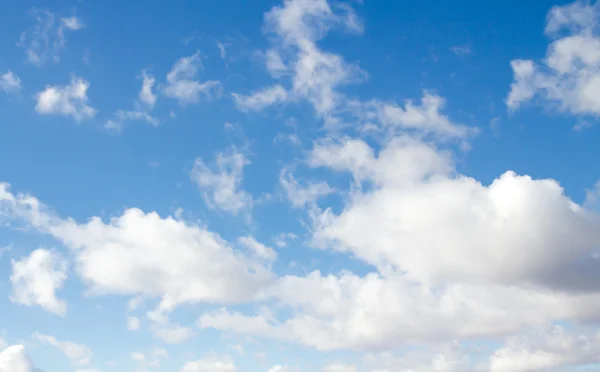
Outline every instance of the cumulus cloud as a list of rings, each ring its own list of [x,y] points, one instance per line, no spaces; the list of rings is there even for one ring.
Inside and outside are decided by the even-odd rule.
[[[514,78],[506,103],[510,110],[516,110],[529,101],[536,99],[542,103],[549,103],[560,111],[581,115],[600,115],[600,37],[598,33],[600,26],[600,9],[597,5],[587,1],[578,1],[564,6],[556,6],[549,11],[545,32],[552,40],[547,50],[545,59],[538,63],[529,59],[518,59],[511,62]]]
[[[7,94],[15,94],[20,91],[22,87],[20,78],[16,75],[10,70],[0,76],[0,89]]]
[[[259,111],[278,102],[284,102],[288,96],[287,91],[280,85],[276,85],[264,89],[253,93],[248,96],[245,96],[233,93],[232,95],[238,108],[243,111]]]
[[[131,359],[136,362],[140,370],[144,371],[148,368],[160,368],[161,364],[161,360],[168,358],[169,354],[165,349],[159,348],[155,348],[149,353],[145,354],[141,352],[134,352],[130,353]]]
[[[25,351],[25,347],[22,345],[14,345],[6,348],[0,351],[0,372],[44,372],[39,369],[35,368],[31,360]]]
[[[238,238],[238,243],[250,250],[251,252],[259,258],[269,261],[273,261],[277,258],[277,254],[272,248],[268,247],[263,244],[259,242],[253,237],[250,235],[246,235],[248,236],[243,236]]]
[[[251,163],[248,158],[234,147],[230,147],[225,151],[216,155],[215,166],[216,170],[211,169],[202,159],[197,159],[191,172],[190,177],[204,193],[205,200],[209,206],[213,206],[236,215],[242,210],[250,208],[253,202],[252,196],[241,188],[241,184],[243,180],[243,168]]]
[[[46,86],[44,90],[36,94],[37,103],[36,110],[39,114],[48,115],[56,115],[71,116],[77,122],[94,117],[97,110],[90,106],[87,94],[90,84],[85,80],[79,77],[73,76],[69,85],[61,86]]]
[[[206,358],[186,363],[180,371],[181,372],[233,372],[237,371],[237,369],[234,362],[227,358]]]
[[[302,207],[314,204],[318,199],[327,195],[335,191],[326,183],[321,181],[317,182],[307,182],[305,186],[295,179],[289,169],[283,169],[280,175],[279,181],[290,203],[295,207]]]
[[[56,297],[56,291],[62,288],[67,276],[67,261],[60,255],[54,251],[43,249],[36,249],[29,256],[17,261],[12,260],[12,273],[10,280],[13,287],[13,293],[11,300],[17,303],[29,306],[37,305],[50,312],[63,316],[66,314],[67,308],[66,302]]]
[[[198,71],[202,66],[200,58],[200,53],[198,52],[188,57],[183,57],[176,62],[166,77],[166,84],[163,88],[162,91],[165,96],[176,99],[181,103],[194,103],[199,101],[201,93],[208,98],[212,97],[212,92],[221,85],[217,80],[211,80],[203,82],[196,80],[196,76]]]
[[[40,66],[51,60],[57,63],[60,61],[60,53],[64,48],[66,44],[66,38],[65,33],[80,30],[85,27],[81,19],[75,16],[61,18],[57,19],[56,15],[48,10],[38,9],[32,9],[30,12],[36,23],[29,29],[21,33],[20,39],[18,45],[25,49],[27,61],[35,65]]]
[[[92,351],[87,346],[67,341],[58,341],[55,337],[38,333],[35,333],[31,336],[36,340],[54,347],[58,349],[69,358],[73,365],[78,366],[84,366],[90,364],[92,359]]]
[[[132,316],[134,317],[128,317],[127,320],[127,329],[133,331],[139,330],[140,328],[140,321],[138,317]]]
[[[8,184],[0,184],[0,218],[18,219],[27,223],[32,227],[55,238],[69,248],[74,256],[77,273],[95,294],[115,294],[161,298],[157,312],[166,315],[179,304],[189,302],[231,303],[253,300],[258,290],[271,280],[271,273],[261,263],[237,252],[218,235],[201,226],[170,217],[163,218],[154,212],[147,213],[135,208],[125,210],[122,215],[113,218],[106,222],[98,217],[92,217],[85,223],[79,223],[71,219],[63,219],[53,213],[34,197],[22,194],[11,194]]]

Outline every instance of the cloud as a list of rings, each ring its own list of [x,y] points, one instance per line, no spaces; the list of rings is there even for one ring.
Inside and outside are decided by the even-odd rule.
[[[139,318],[135,317],[128,317],[127,320],[127,329],[133,331],[139,330],[140,328],[140,322]]]
[[[66,314],[67,308],[66,302],[56,297],[56,291],[62,288],[67,276],[67,261],[56,252],[44,249],[36,249],[29,256],[18,261],[12,260],[12,273],[10,280],[13,287],[13,294],[10,299],[14,302],[28,306],[38,305],[47,311],[63,316]]]
[[[9,69],[7,72],[0,76],[0,90],[4,91],[7,94],[15,94],[20,91],[22,87],[20,78],[16,75]]]
[[[363,80],[366,74],[356,66],[348,64],[338,55],[325,52],[318,48],[316,42],[324,37],[331,28],[341,28],[356,33],[362,33],[362,25],[350,6],[341,5],[332,10],[326,0],[309,1],[297,0],[287,0],[280,6],[275,7],[265,15],[265,29],[275,37],[272,48],[265,53],[265,61],[267,69],[274,78],[279,79],[289,77],[289,89],[277,84],[254,93],[249,96],[238,95],[238,107],[243,110],[261,110],[269,105],[288,100],[306,99],[314,108],[319,116],[328,117],[344,100],[337,90],[341,86]]]
[[[460,56],[467,55],[472,53],[471,48],[467,45],[459,45],[457,46],[451,47],[450,50],[456,55]]]
[[[261,259],[268,261],[273,261],[277,259],[277,254],[272,248],[268,247],[263,244],[259,242],[253,237],[250,235],[246,235],[248,236],[243,236],[238,238],[238,243],[242,245],[248,249],[256,256]]]
[[[63,219],[53,213],[33,196],[11,193],[7,184],[0,184],[0,218],[22,221],[41,232],[54,237],[70,249],[74,259],[77,273],[93,294],[114,294],[161,298],[161,302],[156,311],[167,314],[179,304],[204,302],[217,303],[233,303],[253,300],[259,289],[271,281],[271,273],[259,262],[237,252],[218,235],[199,225],[168,217],[162,218],[155,212],[146,213],[136,208],[126,209],[121,215],[104,222],[100,217],[92,217],[85,223],[78,223],[72,219]]]
[[[147,71],[142,71],[141,76],[143,80],[141,89],[139,93],[139,99],[146,105],[151,108],[155,105],[157,98],[156,94],[154,94],[152,90],[156,81],[155,77],[148,75]]]
[[[337,362],[333,363],[331,363],[324,366],[322,370],[322,372],[357,372],[358,370],[356,366]]]
[[[69,358],[72,364],[76,366],[82,366],[90,364],[92,359],[92,351],[87,346],[67,341],[58,341],[55,337],[38,333],[35,333],[31,336],[36,340],[54,347],[58,349]]]
[[[180,371],[181,372],[233,372],[238,371],[233,361],[227,358],[206,358],[186,363]]]
[[[60,60],[60,53],[66,44],[65,31],[75,31],[80,30],[84,27],[84,23],[79,18],[74,16],[61,18],[57,21],[55,14],[47,10],[37,9],[33,9],[29,12],[35,20],[34,26],[30,29],[21,33],[20,39],[18,45],[25,49],[28,62],[38,66],[45,64],[48,60],[52,60],[57,64]]]
[[[130,353],[130,358],[137,363],[140,370],[146,370],[146,368],[160,368],[161,364],[161,359],[165,359],[169,356],[167,351],[161,348],[156,348],[150,353],[146,354],[139,352],[134,352]]]
[[[299,183],[293,176],[289,169],[283,169],[281,172],[279,181],[288,199],[294,207],[302,207],[313,204],[320,198],[330,194],[335,191],[325,182],[308,182],[305,187]]]
[[[264,89],[253,93],[248,96],[245,96],[234,93],[232,95],[239,110],[246,111],[259,111],[278,102],[285,102],[288,97],[287,91],[280,85],[275,85]]]
[[[204,198],[209,206],[213,206],[236,215],[242,210],[250,208],[253,202],[252,196],[244,190],[240,189],[243,178],[243,168],[251,163],[244,154],[240,152],[234,147],[230,147],[224,152],[217,154],[216,159],[216,170],[211,169],[202,159],[197,159],[190,174],[191,179],[204,193]]]
[[[69,85],[63,86],[46,86],[44,90],[36,94],[37,103],[36,110],[39,114],[46,115],[56,115],[71,116],[77,122],[94,117],[97,111],[88,104],[88,98],[87,94],[90,84],[84,79],[73,76]]]
[[[114,132],[121,132],[123,126],[126,121],[142,121],[147,123],[155,127],[161,124],[160,123],[159,119],[150,115],[150,114],[144,111],[138,111],[134,110],[130,111],[118,110],[115,114],[114,118],[107,121],[104,126],[106,130]]]
[[[22,345],[14,345],[6,348],[0,352],[0,372],[44,372],[36,368],[35,368],[31,360],[25,351],[25,347]]]
[[[494,352],[490,359],[490,372],[513,371],[517,372],[549,370],[566,367],[582,366],[588,364],[600,363],[600,335],[587,336],[571,332],[560,326],[553,326],[547,330],[536,334],[511,337],[505,346]]]
[[[177,99],[181,103],[193,103],[198,102],[200,98],[200,94],[204,94],[208,98],[212,96],[212,91],[220,86],[220,82],[213,80],[202,82],[195,80],[198,70],[202,67],[199,52],[187,57],[183,57],[176,62],[166,77],[167,83],[162,90],[163,94],[168,97]]]
[[[524,104],[537,98],[536,102],[548,104],[560,111],[578,115],[600,115],[600,38],[598,31],[600,24],[600,8],[590,2],[578,1],[564,6],[556,6],[549,11],[545,31],[552,41],[547,50],[545,59],[539,63],[526,59],[517,59],[510,62],[515,76],[506,103],[510,110],[517,110]]]

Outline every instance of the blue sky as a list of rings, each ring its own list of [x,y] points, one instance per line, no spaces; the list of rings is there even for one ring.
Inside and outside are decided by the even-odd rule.
[[[123,371],[239,372],[532,371],[598,368],[600,349],[598,326],[600,250],[599,178],[597,117],[600,113],[600,6],[594,2],[508,1],[496,4],[475,4],[469,1],[330,1],[326,0],[133,2],[60,0],[1,2],[0,46],[0,372]]]

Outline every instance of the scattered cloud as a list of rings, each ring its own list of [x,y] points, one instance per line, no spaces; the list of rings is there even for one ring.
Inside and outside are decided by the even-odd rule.
[[[200,53],[198,52],[188,57],[183,57],[176,62],[166,77],[166,84],[162,89],[163,94],[168,97],[176,99],[181,103],[193,103],[198,102],[200,98],[201,93],[207,98],[211,98],[213,91],[220,86],[220,82],[215,80],[211,80],[203,82],[196,80],[197,71],[202,68],[200,57]]]
[[[155,103],[156,103],[157,97],[153,90],[156,80],[153,76],[149,75],[145,70],[141,72],[141,76],[143,80],[141,89],[139,93],[139,97],[140,101],[147,105],[150,108],[154,107]]]
[[[254,255],[261,259],[269,261],[273,261],[277,259],[277,254],[272,248],[268,247],[261,243],[257,241],[254,237],[249,235],[243,236],[238,238],[238,243],[250,250]]]
[[[13,302],[28,306],[37,305],[48,311],[64,317],[68,307],[64,301],[56,297],[56,291],[62,288],[64,283],[67,278],[67,261],[60,255],[54,251],[43,249],[36,249],[29,256],[17,261],[12,260],[12,273],[10,279],[13,289],[13,295],[10,297]]]
[[[208,205],[218,208],[236,215],[242,210],[251,208],[253,201],[252,195],[240,188],[243,178],[243,168],[251,163],[248,158],[234,147],[231,147],[224,152],[217,154],[215,164],[216,171],[212,169],[201,159],[197,159],[190,175],[191,179],[204,193],[204,197]]]
[[[26,354],[24,345],[14,345],[6,348],[0,351],[0,372],[44,372],[36,368],[35,368],[31,360],[27,354]]]
[[[73,76],[69,85],[61,86],[46,86],[44,90],[38,93],[36,97],[37,99],[36,110],[39,114],[46,115],[57,115],[70,116],[77,122],[94,117],[97,110],[90,106],[87,94],[90,84],[85,80],[79,77]]]
[[[70,32],[80,30],[85,27],[81,19],[75,16],[61,18],[57,19],[56,15],[48,10],[38,9],[33,9],[29,12],[35,21],[34,26],[21,34],[18,45],[25,49],[28,62],[35,65],[40,66],[51,60],[57,64],[60,60],[60,53],[64,48],[66,44],[66,39],[65,32]]]
[[[234,362],[228,358],[206,358],[186,363],[180,371],[181,372],[236,372],[237,370]]]
[[[133,331],[139,330],[140,328],[140,319],[134,316],[132,317],[128,317],[127,320],[127,329]]]
[[[600,11],[598,6],[586,1],[577,1],[571,4],[553,7],[548,13],[545,33],[552,41],[549,46],[544,60],[539,63],[528,59],[518,59],[511,61],[514,77],[506,103],[510,110],[517,110],[524,104],[537,98],[536,102],[547,104],[560,111],[578,115],[600,115],[600,40],[597,31],[600,26]]]
[[[54,347],[58,349],[69,358],[73,365],[78,366],[84,366],[90,364],[92,360],[92,351],[87,346],[67,341],[58,341],[55,337],[38,333],[35,333],[31,336],[36,340]]]
[[[452,47],[450,49],[455,55],[460,56],[468,55],[472,53],[472,52],[471,48],[467,45],[460,45]]]
[[[244,96],[234,93],[232,95],[238,108],[243,111],[259,111],[278,102],[285,102],[288,97],[287,91],[280,85],[275,85],[256,92],[255,92],[248,96]]]
[[[10,70],[0,76],[0,90],[7,94],[14,94],[19,93],[22,87],[21,79]]]
[[[320,198],[330,194],[335,191],[326,183],[321,181],[319,182],[307,182],[305,186],[301,185],[293,176],[289,169],[283,169],[281,172],[279,181],[287,197],[287,198],[294,207],[303,207],[307,205],[312,205]]]

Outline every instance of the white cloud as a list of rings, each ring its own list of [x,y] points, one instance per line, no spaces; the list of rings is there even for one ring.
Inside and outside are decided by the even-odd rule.
[[[8,94],[15,94],[20,91],[22,87],[20,78],[16,75],[9,69],[7,72],[0,76],[0,90],[1,90]]]
[[[183,327],[179,325],[175,324],[169,324],[167,320],[167,322],[161,322],[159,321],[154,324],[151,329],[154,335],[166,343],[171,344],[179,344],[184,342],[188,340],[195,335],[192,329],[188,327]]]
[[[314,108],[319,116],[329,117],[332,112],[339,107],[344,98],[336,90],[341,86],[365,79],[365,73],[356,66],[347,64],[339,55],[325,52],[318,48],[316,42],[324,37],[331,28],[342,28],[357,33],[362,32],[362,25],[350,6],[339,5],[333,10],[325,0],[308,1],[300,0],[286,0],[282,6],[276,6],[265,15],[266,30],[276,36],[273,47],[266,52],[265,61],[267,69],[272,76],[277,79],[287,76],[291,79],[289,89],[277,84],[253,94],[249,97],[239,96],[238,107],[245,110],[250,109],[259,110],[269,105],[287,100],[306,99]]]
[[[454,372],[477,371],[482,372],[489,369],[483,363],[475,364],[468,356],[469,351],[464,349],[460,344],[455,342],[450,344],[441,346],[434,346],[430,348],[416,348],[412,351],[407,351],[396,354],[392,352],[377,353],[367,354],[363,359],[362,363],[366,370],[381,372],[401,371],[404,372]]]
[[[274,366],[267,371],[270,372],[289,372],[290,370],[291,369],[287,366],[283,365],[276,365]]]
[[[10,278],[13,288],[13,293],[11,300],[17,303],[29,306],[37,305],[50,312],[63,316],[66,314],[67,308],[66,302],[56,297],[56,291],[61,289],[67,277],[67,261],[56,252],[44,249],[36,249],[29,256],[18,261],[12,260],[12,274]]]
[[[531,60],[518,59],[511,62],[515,78],[505,104],[512,110],[520,108],[523,104],[536,98],[541,102],[548,102],[561,111],[584,115],[600,115],[600,37],[597,32],[600,25],[600,12],[597,6],[585,1],[578,1],[571,4],[552,8],[547,16],[546,34],[552,38],[544,60],[538,64]]]
[[[87,346],[67,341],[58,341],[55,337],[38,333],[34,333],[32,337],[37,340],[54,347],[58,349],[69,358],[73,365],[77,366],[81,366],[90,364],[92,359],[92,351]]]
[[[161,364],[161,359],[165,359],[169,356],[167,351],[161,348],[156,348],[150,353],[146,354],[139,352],[134,352],[130,353],[130,358],[137,363],[140,370],[144,371],[148,368],[160,368]]]
[[[490,372],[497,372],[511,371],[518,372],[552,370],[563,367],[572,367],[589,364],[600,363],[600,341],[597,336],[593,335],[591,337],[569,331],[559,326],[554,326],[544,332],[530,335],[517,336],[510,338],[505,346],[493,353],[490,359]]]
[[[471,48],[467,45],[460,45],[450,48],[450,49],[453,53],[459,56],[467,55],[472,53]]]
[[[156,94],[152,91],[155,84],[156,80],[153,76],[148,75],[147,71],[142,71],[141,76],[143,80],[141,89],[139,93],[139,99],[149,107],[151,108],[155,105],[157,98]]]
[[[52,115],[58,115],[71,116],[77,122],[91,118],[96,114],[96,110],[88,104],[88,98],[87,94],[90,84],[83,79],[73,76],[69,85],[63,86],[46,86],[45,89],[37,94],[37,98],[36,111],[41,114]]]
[[[186,363],[180,371],[181,372],[233,372],[237,371],[237,369],[234,362],[227,358],[206,358]]]
[[[27,61],[35,65],[41,66],[50,59],[57,63],[60,61],[60,51],[65,48],[66,42],[65,31],[76,31],[82,29],[84,25],[80,18],[74,16],[62,18],[57,22],[55,14],[49,11],[40,9],[32,9],[31,14],[35,20],[34,26],[30,29],[22,33],[18,45],[24,48],[26,52]]]
[[[221,85],[218,81],[212,80],[201,82],[195,80],[198,71],[201,67],[200,54],[197,52],[190,57],[183,57],[175,63],[172,70],[166,75],[167,85],[163,87],[163,94],[169,97],[177,99],[181,103],[193,103],[199,101],[201,93],[210,98],[213,91]]]
[[[255,297],[259,289],[271,281],[271,273],[260,262],[236,252],[228,243],[202,226],[170,217],[162,218],[155,212],[147,213],[135,208],[125,210],[121,216],[111,218],[107,223],[98,217],[92,217],[85,223],[78,223],[72,219],[63,219],[52,213],[33,196],[11,193],[7,184],[0,183],[0,217],[23,220],[41,232],[51,235],[72,250],[77,269],[77,273],[88,286],[92,294],[115,294],[162,298],[157,312],[168,313],[181,303],[196,303],[200,302],[225,303],[249,301]]]
[[[277,259],[277,254],[272,248],[268,247],[263,244],[259,242],[253,237],[250,235],[246,235],[248,236],[243,236],[238,238],[238,243],[249,249],[251,252],[259,258],[269,261],[273,261]]]
[[[143,121],[155,127],[159,125],[160,123],[159,119],[156,118],[144,111],[135,111],[137,110],[130,111],[118,110],[115,114],[115,118],[107,121],[104,126],[106,130],[116,132],[120,132],[123,126],[126,121]]]
[[[139,330],[140,328],[140,319],[134,316],[132,317],[128,317],[127,320],[127,329],[132,331]]]
[[[0,372],[44,372],[36,368],[35,368],[30,358],[26,353],[23,345],[14,345],[0,351]]]
[[[298,237],[296,234],[292,233],[281,233],[274,236],[273,240],[276,246],[282,248],[287,246],[289,241],[294,240]]]
[[[279,181],[288,199],[294,207],[303,207],[307,205],[312,205],[320,198],[330,194],[335,191],[325,182],[307,182],[306,186],[301,185],[293,176],[289,169],[283,169],[281,172]]]
[[[245,96],[233,93],[234,100],[238,108],[243,111],[259,111],[273,104],[286,101],[288,97],[287,91],[280,85],[276,85],[254,92],[247,96]]]
[[[357,372],[358,370],[356,366],[355,365],[351,365],[338,362],[334,362],[336,363],[331,363],[324,366],[322,370],[322,372]]]
[[[197,159],[190,175],[191,178],[204,193],[205,200],[209,206],[213,206],[236,215],[242,210],[250,208],[253,202],[252,196],[248,193],[240,188],[243,178],[243,168],[250,163],[246,156],[235,148],[231,147],[224,152],[217,154],[216,161],[216,170],[212,170],[202,159]]]

